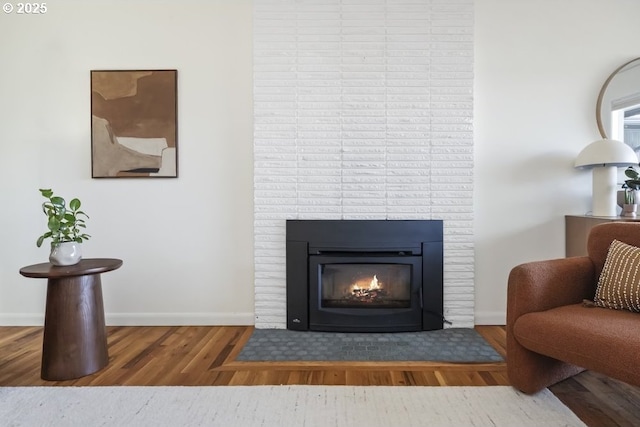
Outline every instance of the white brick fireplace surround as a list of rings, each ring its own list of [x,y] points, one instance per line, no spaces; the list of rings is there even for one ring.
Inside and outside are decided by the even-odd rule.
[[[255,321],[258,328],[286,328],[285,249],[285,219],[442,219],[444,223],[444,316],[456,327],[471,327],[474,323],[473,184],[473,0],[254,0],[254,81]]]

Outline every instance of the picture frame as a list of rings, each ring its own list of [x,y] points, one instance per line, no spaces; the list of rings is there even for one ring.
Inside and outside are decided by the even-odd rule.
[[[178,178],[177,115],[177,69],[163,69],[161,70],[91,70],[91,104],[92,178]]]

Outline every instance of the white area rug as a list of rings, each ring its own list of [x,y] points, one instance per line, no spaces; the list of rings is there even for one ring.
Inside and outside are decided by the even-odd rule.
[[[548,390],[530,396],[522,394],[509,387],[448,387],[278,386],[165,387],[123,387],[0,387],[0,425],[5,426],[221,426],[229,427],[270,426],[282,427],[299,426],[312,427],[365,426],[369,427],[444,426],[512,426],[516,427],[537,426],[586,426]]]

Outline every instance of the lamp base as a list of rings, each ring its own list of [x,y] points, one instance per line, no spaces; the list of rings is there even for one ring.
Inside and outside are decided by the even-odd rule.
[[[608,216],[613,217],[617,216],[617,202],[616,198],[617,186],[617,166],[597,166],[592,168],[592,212],[593,216]]]

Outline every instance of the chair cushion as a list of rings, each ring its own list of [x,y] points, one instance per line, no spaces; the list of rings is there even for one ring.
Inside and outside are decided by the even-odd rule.
[[[595,371],[635,384],[640,384],[640,329],[640,315],[624,310],[613,310],[597,307],[586,307],[581,304],[574,304],[545,311],[528,313],[519,317],[515,322],[513,332],[515,339],[528,350]]]
[[[595,295],[594,302],[596,306],[618,310],[622,309],[640,313],[640,248],[626,244],[614,239],[609,248],[603,269],[600,275]]]

